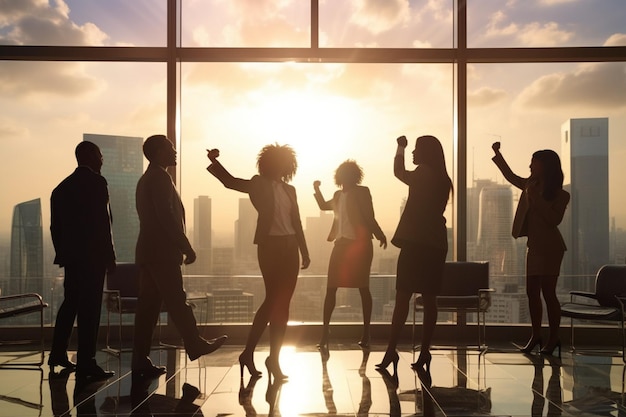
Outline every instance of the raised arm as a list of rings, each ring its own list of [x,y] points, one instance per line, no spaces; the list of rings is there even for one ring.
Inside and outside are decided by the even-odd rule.
[[[527,178],[520,177],[513,172],[505,160],[500,151],[500,142],[495,142],[491,145],[495,155],[492,160],[500,170],[506,180],[516,187],[523,190],[525,187],[527,182]]]
[[[211,149],[207,151],[207,156],[211,163],[207,168],[207,171],[217,178],[226,188],[246,193],[250,192],[251,184],[250,180],[238,178],[235,177],[230,174],[217,159],[219,156],[219,149]]]
[[[408,185],[409,184],[408,173],[405,168],[405,158],[404,154],[408,143],[406,138],[404,135],[397,138],[397,146],[396,153],[394,159],[394,174],[399,180]]]
[[[321,183],[319,180],[315,180],[313,184],[314,190],[314,196],[318,205],[321,211],[322,210],[333,210],[334,207],[333,200],[327,201],[324,198],[319,187],[320,187]]]

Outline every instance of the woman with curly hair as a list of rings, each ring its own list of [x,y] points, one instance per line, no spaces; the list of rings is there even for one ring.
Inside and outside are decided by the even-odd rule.
[[[328,269],[328,279],[323,312],[323,330],[319,345],[320,349],[327,348],[330,331],[329,330],[330,319],[336,303],[336,294],[339,287],[359,289],[362,305],[364,326],[361,340],[357,343],[363,348],[369,348],[370,322],[372,310],[372,297],[369,288],[370,271],[373,255],[372,237],[376,237],[385,249],[387,245],[386,237],[375,218],[370,190],[361,184],[363,176],[362,168],[353,160],[347,160],[339,165],[335,172],[335,183],[340,189],[335,192],[331,200],[326,201],[320,190],[321,181],[314,181],[314,195],[320,210],[334,210],[334,219],[327,241],[334,241]]]
[[[296,173],[297,163],[295,152],[290,146],[274,144],[263,147],[257,158],[258,174],[249,179],[234,178],[218,161],[219,149],[207,150],[207,155],[211,163],[207,169],[213,175],[227,188],[247,193],[258,214],[254,242],[257,246],[259,264],[265,287],[265,298],[255,315],[244,350],[239,357],[241,377],[245,366],[253,377],[261,374],[254,365],[253,353],[266,327],[270,324],[270,353],[265,363],[269,374],[279,381],[288,378],[280,369],[279,356],[287,327],[290,302],[294,291],[299,270],[299,253],[302,257],[302,270],[311,264],[301,222],[295,188],[288,183]]]

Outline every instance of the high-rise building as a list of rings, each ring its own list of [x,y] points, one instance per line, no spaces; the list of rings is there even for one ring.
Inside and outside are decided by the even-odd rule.
[[[523,273],[519,268],[520,264],[515,249],[514,239],[511,233],[511,227],[513,220],[513,194],[510,185],[494,184],[482,187],[479,198],[479,215],[478,222],[475,259],[490,262],[490,274],[502,276]]]
[[[235,273],[247,274],[252,273],[258,273],[257,248],[253,241],[256,228],[257,217],[257,213],[249,198],[239,198],[238,217],[235,223],[235,240],[234,238],[236,267]]]
[[[194,203],[193,247],[197,255],[196,262],[188,266],[191,273],[198,274],[210,274],[212,266],[212,200],[207,196],[199,196],[194,199]]]
[[[12,220],[10,258],[10,285],[9,294],[22,293],[43,293],[43,234],[42,223],[41,200],[39,198],[17,204],[14,208]]]
[[[331,212],[321,211],[318,217],[305,217],[305,235],[311,260],[311,264],[308,269],[307,274],[326,274],[328,270],[328,264],[330,259],[330,255],[335,244],[327,240],[333,221],[335,215]]]
[[[594,283],[592,278],[600,267],[609,262],[609,206],[608,147],[609,143],[608,132],[608,118],[585,118],[583,119],[570,119],[561,126],[561,138],[562,164],[565,177],[564,188],[571,193],[571,200],[561,227],[568,249],[563,260],[563,274],[571,276],[572,290],[592,290]]]
[[[223,289],[219,290],[214,290],[207,294],[208,311],[207,318],[209,323],[223,323],[227,322],[234,323],[247,323],[251,322],[254,314],[253,303],[254,296],[251,293],[236,289]]]
[[[142,137],[115,136],[111,135],[89,134],[83,134],[83,140],[92,142],[99,146],[102,153],[104,162],[101,172],[108,184],[112,217],[112,231],[116,254],[117,262],[134,262],[135,256],[135,248],[139,230],[139,223],[135,203],[135,192],[137,183],[143,172],[143,154],[142,149],[143,141]]]

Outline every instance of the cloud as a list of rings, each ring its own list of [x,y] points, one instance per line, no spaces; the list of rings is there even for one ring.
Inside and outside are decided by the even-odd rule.
[[[45,0],[22,0],[18,1],[0,0],[0,9],[2,13],[0,17],[0,29],[4,35],[0,36],[0,43],[6,44],[43,45],[101,46],[109,37],[94,24],[88,22],[81,26],[77,25],[69,19],[69,8],[63,0],[56,0],[50,4]]]
[[[44,62],[34,65],[30,62],[7,61],[0,64],[0,94],[5,98],[9,97],[21,99],[44,95],[51,95],[72,97],[86,95],[101,90],[104,86],[104,82],[86,74],[82,63],[64,62]]]
[[[493,105],[502,101],[507,97],[507,93],[503,90],[494,89],[492,88],[484,87],[468,94],[468,104],[473,107],[485,107]]]
[[[354,0],[354,12],[352,15],[351,22],[368,30],[374,34],[379,34],[404,23],[409,21],[410,13],[409,4],[407,0],[387,0],[383,1],[377,0]]]
[[[599,63],[582,65],[577,71],[570,73],[554,73],[539,78],[521,92],[516,101],[523,107],[534,109],[570,108],[580,106],[591,108],[613,109],[625,107],[624,94],[626,90],[626,66],[622,63]]]
[[[626,34],[621,33],[617,33],[612,35],[611,35],[605,42],[603,46],[626,46]]]
[[[486,36],[491,38],[500,37],[510,37],[515,39],[524,46],[539,46],[543,47],[558,46],[562,46],[568,42],[574,35],[575,33],[562,30],[556,22],[549,22],[545,23],[533,22],[523,25],[519,25],[515,23],[507,23],[508,18],[506,14],[500,10],[491,15],[487,25]]]
[[[18,138],[24,138],[30,136],[29,129],[25,126],[17,122],[13,119],[2,117],[0,120],[0,140],[10,140]]]

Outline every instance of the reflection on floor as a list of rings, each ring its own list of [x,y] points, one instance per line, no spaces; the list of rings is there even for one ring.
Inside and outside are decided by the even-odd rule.
[[[129,369],[130,353],[123,353],[121,359],[103,352],[98,353],[98,361],[102,367],[115,371],[115,377],[101,383],[77,386],[74,374],[50,374],[48,367],[0,368],[0,416],[20,417],[41,416],[247,416],[298,416],[302,415],[377,416],[626,416],[624,392],[624,366],[620,357],[573,355],[565,351],[562,359],[517,353],[513,345],[497,349],[491,348],[485,353],[461,350],[434,350],[430,373],[413,371],[410,365],[416,358],[411,351],[401,351],[397,374],[378,372],[374,366],[383,358],[383,346],[373,346],[371,350],[362,350],[355,346],[332,345],[328,355],[321,353],[313,346],[286,346],[281,357],[282,370],[290,377],[285,383],[270,383],[265,368],[262,377],[253,380],[245,371],[242,381],[237,359],[241,346],[227,346],[197,361],[189,362],[182,350],[170,349],[153,352],[153,362],[167,366],[168,373],[154,380],[133,380]],[[20,352],[2,352],[1,363],[28,360]],[[255,361],[260,370],[267,355],[267,348],[259,348],[255,355]]]

